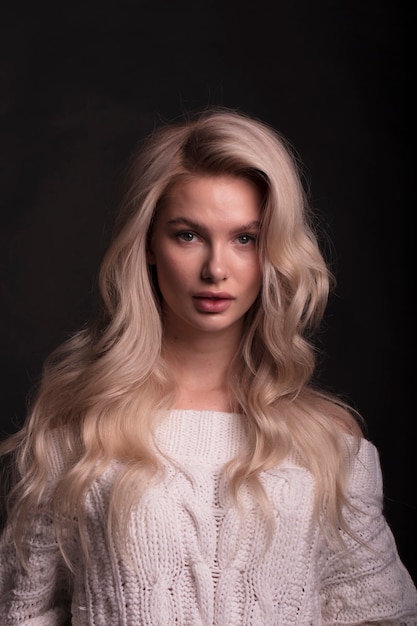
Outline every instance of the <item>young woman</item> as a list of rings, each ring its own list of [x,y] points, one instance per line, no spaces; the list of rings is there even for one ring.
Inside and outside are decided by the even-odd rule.
[[[156,129],[131,162],[130,182],[100,274],[101,314],[94,324],[78,332],[47,360],[39,389],[23,429],[4,442],[1,448],[15,480],[8,499],[8,518],[1,540],[0,596],[2,624],[38,624],[188,626],[417,624],[417,591],[398,555],[395,542],[382,512],[381,472],[376,448],[362,435],[359,419],[346,405],[312,385],[316,354],[310,339],[325,310],[331,277],[318,247],[295,158],[288,144],[268,125],[233,110],[207,110],[184,122]]]

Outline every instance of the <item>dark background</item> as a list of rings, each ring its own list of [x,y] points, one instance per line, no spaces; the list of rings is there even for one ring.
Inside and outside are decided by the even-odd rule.
[[[182,112],[210,104],[231,106],[261,118],[285,134],[302,157],[310,183],[311,199],[332,242],[333,267],[339,284],[330,302],[319,344],[325,352],[318,363],[321,383],[351,401],[367,420],[369,437],[379,448],[385,483],[386,515],[396,537],[400,555],[416,581],[415,538],[417,522],[411,411],[411,336],[409,250],[411,244],[410,203],[410,171],[408,154],[410,78],[408,23],[411,18],[400,3],[366,0],[349,2],[311,1],[135,1],[126,0],[112,3],[18,3],[0,13],[0,85],[1,229],[0,238],[2,406],[1,437],[14,430],[24,417],[29,392],[38,379],[43,359],[54,347],[89,318],[95,306],[95,280],[120,194],[121,179],[129,156],[137,141],[161,121],[175,120]]]

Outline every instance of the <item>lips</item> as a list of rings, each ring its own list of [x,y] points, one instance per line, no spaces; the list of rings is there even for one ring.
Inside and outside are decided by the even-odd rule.
[[[220,313],[228,309],[234,299],[232,295],[226,292],[200,292],[193,296],[196,308],[201,312],[208,313]]]

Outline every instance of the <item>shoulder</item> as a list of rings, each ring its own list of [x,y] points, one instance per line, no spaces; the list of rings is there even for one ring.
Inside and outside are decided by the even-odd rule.
[[[383,480],[378,449],[372,442],[363,437],[357,439],[349,435],[344,435],[344,441],[348,457],[348,464],[349,468],[347,490],[358,494],[363,493],[380,497],[383,489]]]

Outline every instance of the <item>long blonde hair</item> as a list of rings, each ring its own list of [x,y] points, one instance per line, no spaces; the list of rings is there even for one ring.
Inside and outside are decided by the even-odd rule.
[[[235,497],[244,481],[251,485],[262,507],[268,509],[258,475],[291,453],[314,474],[316,485],[316,515],[326,518],[335,537],[339,528],[347,529],[343,518],[344,492],[348,468],[342,433],[347,431],[359,439],[360,429],[355,415],[337,398],[314,388],[315,350],[309,339],[322,320],[332,278],[318,245],[296,155],[285,139],[265,123],[237,111],[210,108],[177,123],[160,126],[141,144],[128,169],[128,186],[116,222],[113,240],[102,262],[99,280],[101,314],[96,322],[74,334],[46,360],[41,382],[23,428],[1,444],[0,453],[9,456],[16,481],[9,495],[9,515],[14,521],[14,536],[21,554],[22,540],[29,514],[46,501],[53,513],[58,536],[62,538],[76,515],[81,539],[86,547],[84,501],[86,491],[105,466],[115,459],[121,463],[112,492],[109,513],[109,532],[126,527],[129,511],[147,482],[158,473],[159,463],[150,443],[154,421],[159,410],[170,408],[172,382],[160,352],[163,334],[157,284],[147,261],[148,238],[158,207],[173,184],[182,176],[198,174],[243,176],[257,183],[263,191],[263,210],[259,250],[263,271],[262,293],[245,318],[245,328],[229,382],[236,409],[243,415],[250,444],[246,455],[231,462],[227,469]]]

